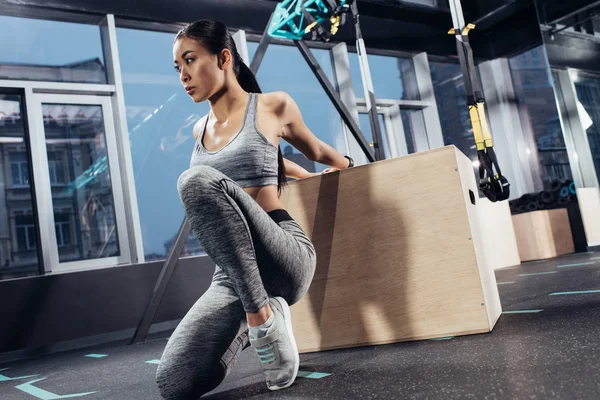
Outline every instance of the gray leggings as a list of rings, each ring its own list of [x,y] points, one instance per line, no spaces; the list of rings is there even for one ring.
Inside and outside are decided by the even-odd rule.
[[[217,387],[229,372],[238,354],[248,346],[248,331],[245,314],[256,312],[268,303],[268,297],[281,296],[291,305],[297,302],[308,290],[314,274],[316,263],[316,253],[313,245],[301,227],[293,220],[275,221],[236,183],[212,167],[204,166],[195,166],[184,172],[178,180],[178,190],[193,232],[206,252],[217,265],[211,286],[194,304],[174,331],[167,344],[158,367],[156,379],[162,396],[167,399],[195,399]]]

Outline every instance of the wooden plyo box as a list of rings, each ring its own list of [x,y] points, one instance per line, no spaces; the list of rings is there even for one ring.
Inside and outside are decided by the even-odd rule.
[[[478,215],[481,226],[481,232],[483,236],[484,249],[488,266],[494,270],[520,265],[521,263],[512,217],[508,201],[492,202],[486,198],[480,198],[477,205]]]
[[[519,254],[522,261],[528,261],[552,258],[566,254],[573,253],[575,249],[569,221],[568,213],[566,209],[554,209],[548,210],[534,211],[516,215],[512,217],[519,250]]]
[[[291,182],[282,194],[281,201],[288,211],[305,230],[313,242],[317,252],[317,269],[310,290],[303,299],[292,307],[293,327],[299,350],[303,352],[488,332],[492,330],[502,311],[494,274],[486,264],[478,219],[469,191],[476,197],[477,188],[471,161],[453,146],[442,148]]]

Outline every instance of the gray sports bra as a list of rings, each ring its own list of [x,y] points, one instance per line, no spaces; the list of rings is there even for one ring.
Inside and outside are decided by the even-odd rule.
[[[209,152],[203,145],[203,139],[208,119],[208,114],[204,118],[201,132],[198,137],[190,163],[190,167],[201,165],[211,166],[227,176],[242,187],[256,187],[278,184],[278,148],[273,144],[256,128],[256,116],[257,94],[250,93],[242,127],[240,131],[232,138],[230,142],[220,149],[214,152]]]

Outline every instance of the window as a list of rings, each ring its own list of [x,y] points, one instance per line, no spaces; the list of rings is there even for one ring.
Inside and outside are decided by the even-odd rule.
[[[53,102],[50,100],[41,102],[42,115],[46,116],[43,124],[46,140],[46,148],[49,164],[49,177],[52,187],[52,205],[54,210],[55,228],[58,249],[70,246],[67,251],[58,251],[59,263],[121,256],[119,234],[115,221],[116,206],[113,194],[112,179],[108,164],[107,135],[102,104],[82,104]],[[112,234],[102,237],[98,236],[98,225],[106,225]],[[72,222],[74,226],[72,237],[69,226]],[[68,219],[71,213],[75,214],[78,218]]]
[[[58,247],[63,247],[71,245],[70,221],[69,214],[63,214],[55,214],[55,229]]]
[[[31,250],[36,248],[36,241],[35,228],[33,216],[29,215],[25,216],[15,216],[15,223],[17,243],[17,247],[19,251]]]
[[[293,46],[270,44],[258,71],[257,80],[263,92],[284,91],[291,95],[300,108],[305,123],[317,137],[343,154],[346,154],[346,145],[340,116],[297,48]],[[280,146],[286,157],[291,152],[297,158],[289,158],[295,162],[302,160],[301,164],[306,170],[320,172],[328,166],[312,162],[291,147],[282,139]],[[322,49],[310,49],[330,81],[334,83],[333,74],[333,69],[330,52]],[[256,51],[258,43],[248,42],[249,59],[251,59]]]
[[[549,67],[543,45],[509,59],[509,63],[515,91],[516,100],[523,125],[528,126],[534,137],[537,149],[529,149],[528,153],[537,150],[542,180],[546,186],[554,179],[572,179],[572,175],[565,143],[561,126]],[[537,157],[530,156],[530,163],[537,163]]]
[[[23,150],[18,152],[11,152],[9,155],[10,164],[12,181],[12,185],[19,186],[29,186],[29,165],[26,154]]]
[[[420,100],[412,59],[368,54],[368,60],[374,92],[376,99],[413,100]],[[364,92],[359,60],[357,53],[349,53],[350,68],[354,90],[357,98],[364,98]]]
[[[95,83],[107,83],[99,26],[93,25],[41,20],[4,16],[0,16],[0,69],[0,79],[37,80],[46,81]]]
[[[146,261],[165,259],[184,218],[184,211],[176,187],[178,177],[189,167],[190,158],[194,147],[193,125],[210,110],[207,102],[195,104],[185,92],[173,66],[172,47],[175,34],[118,28],[117,35],[124,90],[125,104],[141,229]],[[182,255],[196,255],[204,253],[197,241],[190,236]]]
[[[430,60],[430,70],[444,141],[445,145],[454,145],[462,152],[473,161],[477,161],[477,153],[467,104],[465,84],[460,65],[452,63],[434,62]]]
[[[20,94],[9,94],[0,92],[0,279],[20,277],[39,274],[39,261],[36,243],[36,237],[37,223],[34,217],[30,171],[25,125],[22,116],[22,98]]]
[[[50,180],[52,185],[62,184],[66,183],[66,179],[64,172],[64,165],[65,163],[61,157],[61,153],[57,152],[48,152],[48,163],[50,175]]]

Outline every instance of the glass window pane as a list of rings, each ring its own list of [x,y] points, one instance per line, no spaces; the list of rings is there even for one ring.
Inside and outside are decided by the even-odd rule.
[[[511,58],[509,61],[517,103],[521,115],[522,123],[529,125],[534,135],[541,169],[542,180],[546,186],[554,179],[572,179],[572,175],[565,143],[561,126],[549,67],[543,45]],[[534,157],[530,157],[530,163],[536,162]]]
[[[21,168],[21,183],[24,184],[28,184],[29,182],[29,178],[28,163],[24,162],[23,162],[20,164]]]
[[[145,258],[148,261],[165,259],[173,243],[184,216],[184,211],[176,187],[178,176],[188,168],[194,145],[193,125],[209,111],[208,103],[195,104],[184,91],[178,75],[173,67],[172,50],[175,34],[118,28],[117,34],[125,97],[126,112],[135,182]],[[190,235],[181,256],[205,254],[199,243]],[[152,46],[140,46],[140,43],[152,43]]]
[[[374,93],[377,99],[383,99],[418,100],[420,99],[416,82],[416,78],[413,64],[411,59],[368,54],[368,59]],[[349,53],[350,68],[355,94],[357,98],[365,98],[359,60],[357,53]]]
[[[360,128],[368,143],[373,143],[373,136],[371,127],[370,118],[369,114],[365,113],[359,113],[359,124]],[[384,151],[386,159],[391,157],[389,146],[389,140],[387,140],[387,134],[385,127],[384,117],[382,114],[378,114],[380,127],[383,138]],[[353,136],[351,140],[355,140]],[[371,146],[372,150],[374,148]]]
[[[31,19],[6,16],[0,16],[0,75],[0,79],[36,80],[47,81],[93,83],[107,83],[101,40],[100,27],[93,25]]]
[[[305,123],[312,132],[320,139],[334,148],[342,154],[346,154],[346,146],[343,134],[341,118],[297,48],[293,46],[271,44],[268,48],[257,75],[258,82],[263,92],[284,91],[291,95],[300,108]],[[333,68],[329,51],[321,49],[311,49],[312,53],[319,63],[329,80],[333,82]],[[321,172],[329,166],[306,160],[302,165],[308,170]],[[248,42],[249,56],[251,60],[258,46],[256,42]],[[291,152],[287,147],[292,147],[283,140],[281,140],[282,153]],[[298,158],[305,157],[298,153]],[[307,168],[314,164],[314,168]]]
[[[20,185],[21,183],[21,177],[19,165],[18,163],[11,163],[12,181],[13,185]]]
[[[600,182],[600,90],[600,77],[588,75],[583,77],[575,83],[578,99],[582,106],[579,108],[580,118],[586,130],[591,153],[594,161],[595,171]]]
[[[120,252],[114,214],[114,200],[108,163],[102,106],[95,105],[42,104],[47,148],[49,156],[53,160],[50,175],[55,223],[59,253],[59,261],[63,262],[119,256]],[[73,242],[65,240],[60,223],[70,227],[71,215],[76,216],[73,227],[76,232]],[[108,237],[98,237],[97,226],[107,227],[111,233]],[[67,173],[66,183],[56,175],[57,164]]]
[[[463,75],[459,64],[436,62],[430,61],[430,69],[440,120],[445,145],[454,145],[462,152],[473,161],[477,161],[477,152],[468,109]]]
[[[25,123],[22,117],[22,97],[17,95],[0,94],[0,279],[14,278],[34,275],[38,275],[40,270],[39,258],[36,248],[36,231],[32,198],[32,188],[29,184],[27,153],[29,149],[25,140]]]

